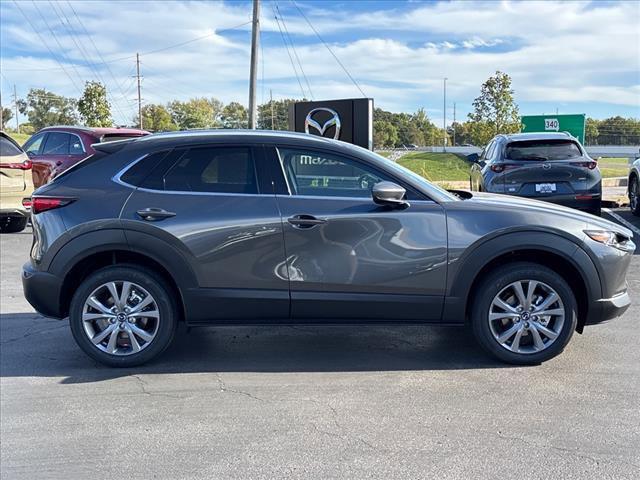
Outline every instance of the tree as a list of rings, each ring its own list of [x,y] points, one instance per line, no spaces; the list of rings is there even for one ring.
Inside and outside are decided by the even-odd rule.
[[[76,100],[57,95],[44,89],[30,89],[25,100],[18,100],[18,106],[20,112],[27,115],[29,122],[36,131],[48,126],[55,125],[72,125],[78,122],[76,110]]]
[[[472,137],[475,145],[485,145],[494,136],[500,133],[514,133],[520,131],[520,121],[518,108],[514,100],[514,91],[511,87],[511,79],[509,75],[500,71],[496,71],[495,75],[491,77],[482,85],[480,96],[473,101],[474,112],[468,114],[469,119],[472,123]]]
[[[0,126],[3,131],[6,127],[8,123],[13,117],[13,113],[12,109],[7,107],[8,108],[2,108],[1,115],[1,124]]]
[[[170,112],[164,106],[157,104],[149,104],[142,107],[143,127],[147,130],[154,132],[173,131],[177,130],[178,126],[173,121]],[[139,119],[136,115],[134,122],[139,125]]]
[[[194,98],[185,102],[176,100],[168,104],[168,111],[170,112],[173,122],[179,129],[217,128],[220,127],[220,116],[222,108],[222,102],[214,98],[209,99],[205,98]]]
[[[221,117],[223,128],[232,129],[248,128],[248,113],[246,108],[241,104],[237,102],[232,102],[223,108]]]
[[[107,99],[107,93],[106,88],[102,83],[94,81],[89,81],[85,83],[85,88],[82,96],[78,102],[78,110],[83,121],[86,126],[95,127],[107,127],[112,126],[113,122],[111,116],[110,105]]]
[[[598,131],[599,121],[592,118],[587,118],[585,125],[585,144],[590,145],[597,145],[598,143],[599,129]]]
[[[258,120],[257,124],[259,129],[274,130],[289,130],[288,114],[290,105],[299,100],[291,99],[283,99],[281,100],[273,100],[258,106]],[[272,125],[272,116],[273,118],[273,128]]]
[[[375,120],[373,123],[373,140],[375,148],[384,148],[395,147],[398,141],[398,132],[396,127],[390,122],[386,120]]]

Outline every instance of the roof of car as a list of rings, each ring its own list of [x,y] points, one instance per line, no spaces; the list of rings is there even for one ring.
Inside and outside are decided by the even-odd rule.
[[[573,136],[566,132],[534,132],[530,133],[524,133],[508,134],[498,135],[505,138],[510,141],[516,141],[539,140],[546,140],[575,139]]]
[[[161,144],[192,144],[210,141],[214,143],[223,142],[230,142],[249,143],[253,142],[270,143],[279,143],[284,142],[296,144],[302,143],[307,144],[311,143],[321,146],[352,145],[346,143],[310,134],[287,131],[257,130],[214,129],[212,130],[192,130],[160,133],[154,134],[136,139],[135,143],[139,145],[154,143]]]
[[[77,132],[79,131],[88,133],[99,136],[110,134],[133,135],[148,135],[151,133],[144,130],[128,128],[108,127],[96,127],[74,126],[65,126],[61,125],[59,126],[50,126],[42,129],[39,131],[47,131],[54,130],[70,132]]]

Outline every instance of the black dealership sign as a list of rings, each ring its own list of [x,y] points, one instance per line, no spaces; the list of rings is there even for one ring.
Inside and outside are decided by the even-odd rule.
[[[373,149],[373,99],[366,98],[362,99],[348,99],[306,102],[298,102],[291,105],[289,111],[289,126],[291,130],[345,141],[369,149]]]

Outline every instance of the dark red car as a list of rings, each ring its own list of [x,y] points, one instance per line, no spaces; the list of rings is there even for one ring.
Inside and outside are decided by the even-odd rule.
[[[24,144],[23,149],[32,161],[33,184],[37,188],[47,183],[56,176],[75,164],[96,152],[90,145],[98,143],[144,136],[151,133],[143,130],[122,128],[103,128],[59,126],[45,128],[36,133]]]

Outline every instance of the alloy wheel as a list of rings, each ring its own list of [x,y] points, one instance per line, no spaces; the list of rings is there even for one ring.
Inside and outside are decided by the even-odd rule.
[[[82,313],[82,324],[85,333],[93,345],[102,351],[111,355],[124,356],[137,353],[149,346],[153,341],[157,333],[160,320],[160,314],[157,303],[151,294],[138,284],[126,281],[111,281],[96,288],[88,297],[84,303]]]
[[[640,194],[640,180],[635,180],[631,183],[630,188],[629,196],[630,202],[630,208],[635,211],[638,207],[639,198]]]
[[[550,286],[542,282],[534,280],[521,280],[512,283],[501,290],[494,298],[489,309],[488,316],[489,327],[494,338],[502,347],[514,353],[523,354],[532,354],[540,352],[546,349],[556,341],[560,334],[565,321],[565,309],[559,294]]]

